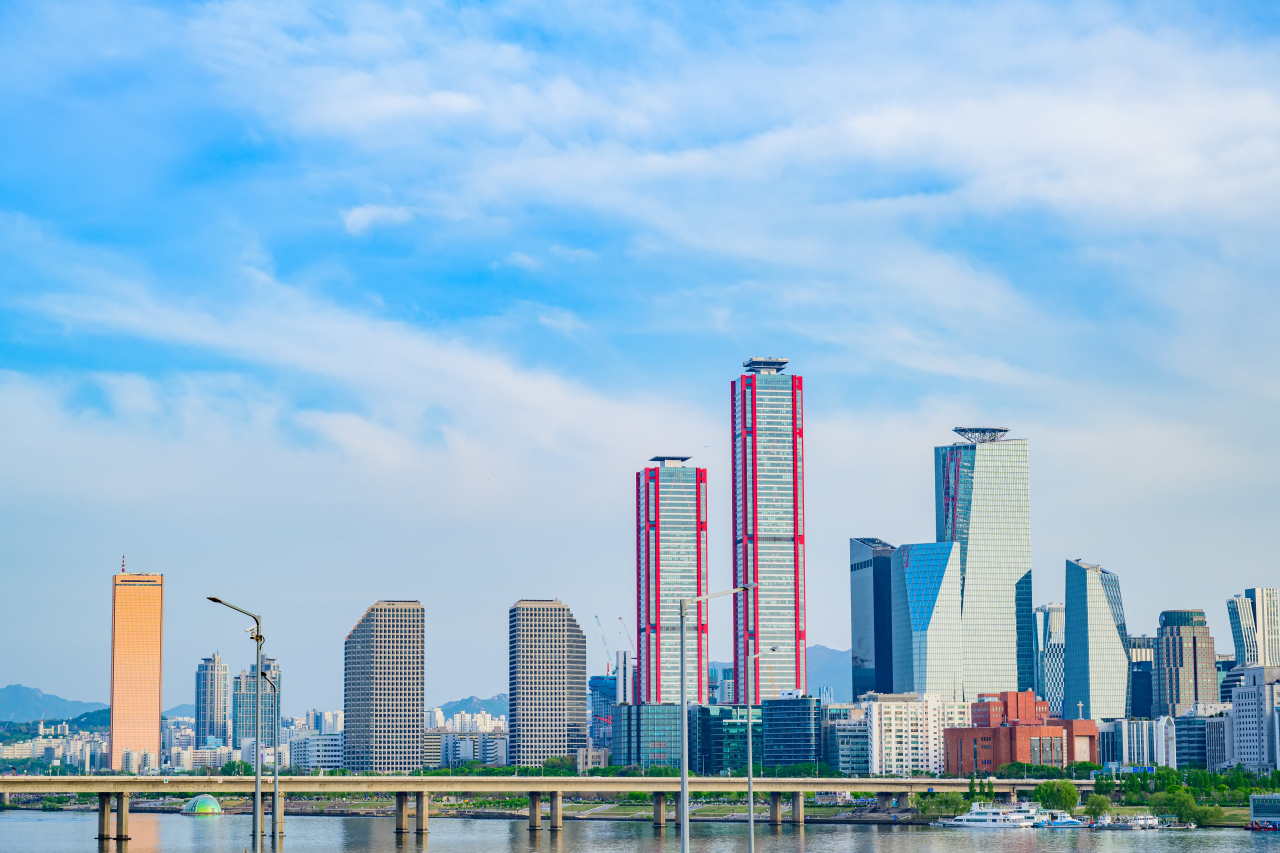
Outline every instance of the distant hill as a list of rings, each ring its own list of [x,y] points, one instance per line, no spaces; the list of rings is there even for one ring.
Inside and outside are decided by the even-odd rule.
[[[455,714],[461,712],[475,714],[483,709],[493,717],[509,715],[509,696],[503,692],[488,699],[481,699],[474,695],[467,698],[446,703],[440,706],[445,718],[450,718]]]
[[[819,645],[807,647],[807,657],[808,675],[807,684],[810,695],[817,696],[821,687],[831,687],[833,694],[833,701],[840,703],[852,702],[852,661],[851,650],[840,651]],[[733,667],[732,662],[720,662],[712,661],[709,666],[720,670]],[[767,680],[767,670],[761,677]]]
[[[195,705],[190,703],[184,703],[176,706],[168,710],[162,712],[162,716],[168,719],[179,717],[195,717]]]
[[[106,730],[110,728],[111,713],[109,707],[79,715],[71,721],[73,728],[81,731]]]
[[[28,722],[42,719],[49,720],[68,720],[87,712],[102,709],[108,707],[103,703],[69,700],[45,693],[38,689],[15,684],[0,688],[0,721],[12,719],[13,722]]]

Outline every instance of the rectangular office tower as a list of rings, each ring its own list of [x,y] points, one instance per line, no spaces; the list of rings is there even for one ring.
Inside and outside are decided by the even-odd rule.
[[[1280,666],[1280,588],[1254,588],[1246,590],[1243,596],[1235,596],[1227,602],[1235,650],[1237,666]]]
[[[588,748],[588,705],[585,636],[568,607],[557,600],[518,600],[509,610],[509,764],[516,766],[541,766],[548,757],[577,756],[577,750]]]
[[[1034,670],[1030,540],[1028,440],[1004,439],[1006,428],[955,428],[966,441],[935,448],[936,541],[954,541],[960,544],[960,570],[963,581],[962,636],[964,662],[963,680],[966,699],[975,702],[978,694],[1034,689]]]
[[[150,752],[153,762],[159,757],[161,748],[161,688],[163,625],[163,574],[127,573],[122,565],[121,573],[112,576],[112,626],[110,692],[110,768],[121,770],[123,753],[127,750],[134,755]]]
[[[1059,603],[1052,603],[1035,608],[1034,613],[1034,633],[1035,691],[1037,696],[1048,703],[1052,714],[1057,715],[1062,713],[1065,670],[1065,606]]]
[[[203,659],[197,667],[195,689],[195,748],[203,749],[212,737],[219,746],[231,746],[229,667],[223,661],[216,651],[213,656]]]
[[[390,600],[378,602],[368,608],[346,638],[344,650],[344,721],[343,766],[354,772],[394,772],[421,769],[424,756],[424,608],[419,601]]]
[[[734,585],[759,584],[747,593],[734,596],[734,666],[737,703],[746,703],[748,657],[760,653],[753,663],[754,703],[779,696],[781,689],[807,690],[804,541],[803,378],[781,374],[789,362],[784,358],[750,358],[743,363],[747,372],[731,383]]]
[[[1155,646],[1153,674],[1153,716],[1182,716],[1193,704],[1218,701],[1220,697],[1214,640],[1210,634],[1204,611],[1199,609],[1165,611],[1160,614]]]
[[[636,574],[638,702],[645,703],[680,702],[680,600],[707,594],[707,560],[706,469],[682,466],[689,457],[655,456],[656,467],[647,467],[636,475]],[[702,705],[707,701],[706,669],[708,661],[707,602],[695,602],[687,612],[685,645],[687,698]]]
[[[894,693],[893,674],[893,639],[891,578],[893,546],[877,537],[850,538],[850,589],[852,645],[852,694],[854,699],[867,692]]]
[[[962,612],[962,580],[959,544],[952,541],[901,546],[892,553],[893,672],[894,694],[931,694],[947,702],[967,701],[963,679]]]
[[[1080,560],[1067,560],[1066,565],[1065,643],[1063,717],[1069,719],[1126,719],[1130,713],[1130,660],[1127,631],[1118,577],[1100,566],[1087,564]]]

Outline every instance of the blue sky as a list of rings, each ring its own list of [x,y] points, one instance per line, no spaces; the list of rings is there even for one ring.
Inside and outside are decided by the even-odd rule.
[[[961,424],[998,424],[1031,441],[1035,602],[1061,600],[1064,559],[1083,558],[1119,573],[1131,630],[1152,633],[1161,608],[1206,607],[1220,650],[1231,650],[1223,600],[1247,586],[1277,583],[1270,539],[1277,508],[1277,201],[1280,197],[1280,22],[1270,10],[1187,4],[719,4],[711,11],[674,3],[133,4],[7,4],[0,19],[0,498],[7,597],[6,640],[40,636],[38,651],[6,658],[0,677],[75,699],[106,700],[110,573],[127,552],[131,569],[166,573],[165,705],[191,700],[194,663],[216,647],[238,668],[250,658],[238,621],[203,601],[211,593],[261,609],[287,677],[285,711],[341,706],[341,639],[377,598],[420,598],[428,608],[428,702],[505,690],[506,608],[518,597],[563,597],[592,636],[598,614],[617,648],[619,616],[634,620],[630,489],[634,471],[655,453],[687,453],[711,471],[713,577],[728,582],[727,387],[747,355],[784,354],[807,380],[810,640],[848,647],[847,537],[861,534],[910,543],[933,538],[931,449]],[[727,605],[712,612],[713,656],[728,658]]]

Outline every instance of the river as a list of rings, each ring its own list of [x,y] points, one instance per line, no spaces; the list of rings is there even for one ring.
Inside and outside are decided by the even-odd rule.
[[[1008,853],[1230,853],[1280,853],[1280,833],[1253,833],[1237,830],[1098,832],[1079,830],[955,830],[918,827],[813,824],[802,828],[757,826],[758,853]],[[412,832],[398,843],[390,818],[300,816],[288,818],[282,853],[395,853],[477,851],[485,853],[609,853],[616,850],[643,853],[677,853],[680,839],[674,825],[660,830],[645,822],[599,821],[566,821],[562,831],[529,831],[525,821],[450,819],[432,818],[425,842],[418,841]],[[121,846],[113,841],[106,849],[116,853],[239,853],[249,847],[249,817],[241,815],[210,817],[136,813],[130,815],[131,840]],[[46,812],[12,810],[0,813],[0,850],[4,853],[91,853],[98,850],[95,812]],[[694,823],[690,850],[709,853],[746,850],[746,824]]]

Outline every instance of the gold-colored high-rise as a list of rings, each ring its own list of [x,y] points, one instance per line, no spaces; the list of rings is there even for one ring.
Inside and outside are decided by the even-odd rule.
[[[122,757],[125,750],[130,750],[136,757],[147,751],[153,768],[160,755],[161,680],[163,624],[163,574],[126,573],[122,565],[121,572],[113,576],[112,618],[110,767],[117,770],[123,769]],[[135,758],[134,768],[140,764]]]

